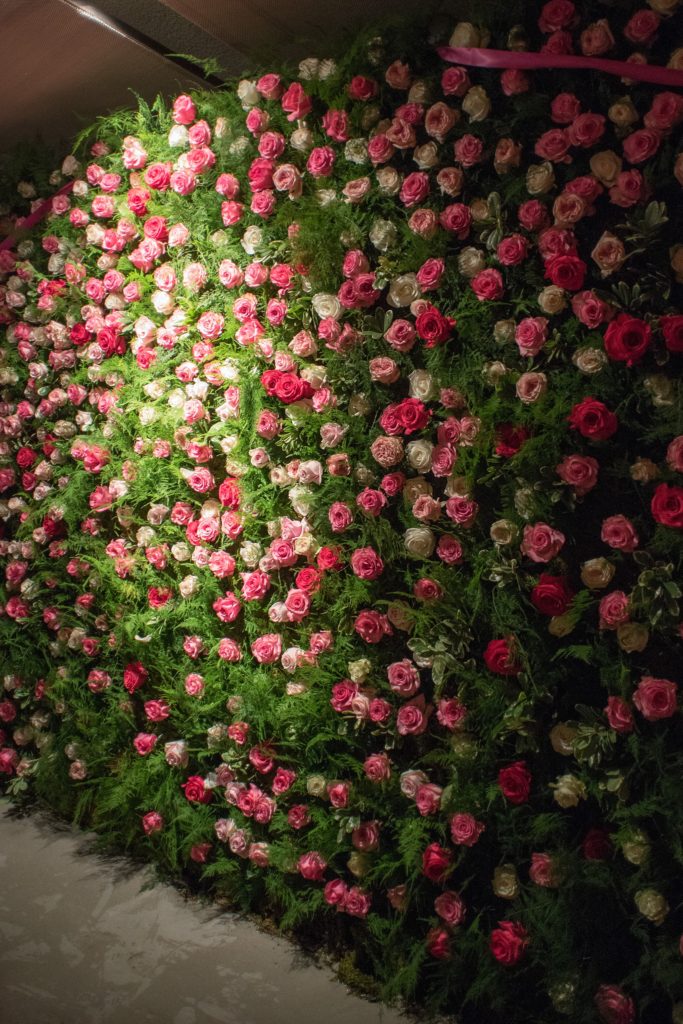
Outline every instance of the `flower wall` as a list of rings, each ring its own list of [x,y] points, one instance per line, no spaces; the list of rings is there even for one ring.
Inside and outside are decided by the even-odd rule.
[[[683,349],[681,208],[683,92],[587,71],[481,70],[447,63],[435,54],[448,31],[407,28],[361,39],[339,61],[308,59],[292,72],[264,71],[229,87],[104,118],[53,180],[62,191],[41,229],[1,253],[0,449],[3,681],[0,769],[14,798],[37,797],[159,865],[336,949],[373,990],[475,1021],[657,1022],[683,1019],[681,961],[680,567],[683,451],[679,367]],[[451,44],[604,56],[683,67],[676,2],[610,6],[552,0],[483,26],[457,25]]]

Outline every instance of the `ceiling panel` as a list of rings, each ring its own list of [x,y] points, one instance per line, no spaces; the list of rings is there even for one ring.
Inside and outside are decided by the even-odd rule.
[[[1,0],[0,5],[0,28],[3,58],[0,64],[0,95],[7,98],[0,108],[0,150],[5,151],[21,140],[39,135],[50,143],[69,138],[98,115],[134,102],[130,89],[151,100],[159,91],[170,94],[199,84],[199,80],[184,73],[174,64],[77,13],[73,8],[57,0]]]

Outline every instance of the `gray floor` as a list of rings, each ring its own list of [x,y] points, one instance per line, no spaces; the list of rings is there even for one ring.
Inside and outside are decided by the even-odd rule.
[[[8,804],[0,800],[0,1019],[3,1024],[309,1024],[409,1024],[408,1018],[354,996],[326,970],[317,967],[283,939],[262,933],[255,925],[195,901],[188,901],[170,885],[151,887],[148,871],[92,853],[89,837],[55,823],[38,814],[20,818],[10,814]]]

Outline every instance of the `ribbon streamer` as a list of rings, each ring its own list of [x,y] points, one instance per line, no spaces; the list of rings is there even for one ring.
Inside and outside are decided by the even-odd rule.
[[[52,196],[40,204],[32,213],[22,220],[20,224],[16,225],[16,229],[23,232],[32,228],[51,212],[53,200],[60,195],[70,193],[74,186],[74,182],[72,181],[64,185]],[[13,235],[8,235],[0,244],[0,252],[10,248],[16,243],[16,237]]]
[[[437,48],[438,55],[449,63],[487,68],[518,69],[528,70],[539,69],[561,69],[594,70],[628,79],[676,88],[683,88],[683,71],[666,67],[600,58],[571,55],[489,49],[484,48],[443,46]]]

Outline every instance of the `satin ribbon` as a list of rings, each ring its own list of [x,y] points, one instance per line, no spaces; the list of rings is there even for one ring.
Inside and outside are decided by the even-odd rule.
[[[483,48],[442,46],[436,49],[440,57],[450,63],[475,67],[531,70],[536,69],[561,69],[594,70],[633,80],[676,88],[683,88],[683,71],[660,66],[584,56],[489,49]]]
[[[21,223],[16,226],[17,230],[23,232],[31,229],[48,215],[51,211],[54,198],[63,194],[67,194],[71,192],[74,186],[74,182],[70,181],[61,188],[52,196],[40,204],[33,212],[23,219]],[[12,248],[16,241],[16,237],[12,235],[5,238],[0,244],[0,251]]]

